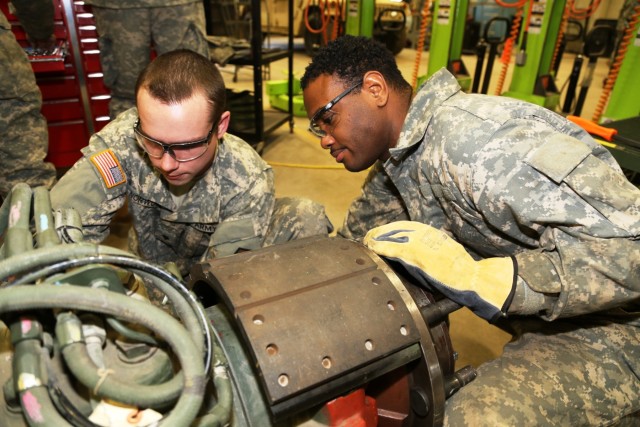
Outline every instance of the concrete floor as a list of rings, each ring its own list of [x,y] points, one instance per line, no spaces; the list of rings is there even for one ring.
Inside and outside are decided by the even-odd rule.
[[[359,194],[366,172],[349,173],[319,146],[319,140],[307,131],[308,119],[296,117],[293,132],[286,124],[267,137],[262,155],[264,159],[271,164],[275,172],[277,196],[304,196],[323,204],[336,229],[341,225],[350,202]],[[455,350],[458,354],[457,368],[468,365],[477,366],[500,355],[504,344],[510,339],[510,335],[473,315],[468,309],[461,309],[450,316],[451,336]],[[592,83],[581,117],[590,119],[598,101],[609,66],[607,59],[599,59]],[[251,68],[247,67],[238,69],[237,82],[233,81],[235,67],[228,65],[220,68],[228,87],[236,90],[253,89],[253,77]],[[400,68],[407,80],[411,83],[413,78],[416,50],[405,49],[396,57]],[[310,59],[304,52],[302,40],[295,39],[294,74],[300,77]],[[560,89],[569,76],[575,55],[565,53],[556,83]],[[113,225],[112,237],[106,243],[121,244],[126,237],[127,224],[116,221]],[[269,71],[271,79],[286,79],[287,61],[281,60],[271,64]],[[488,93],[493,95],[502,64],[496,61]],[[463,60],[469,73],[473,75],[476,59],[474,55],[464,55]],[[421,59],[418,75],[426,74],[429,54],[424,52]],[[281,38],[271,39],[272,47],[285,46],[285,40]],[[509,89],[510,71],[504,82],[503,92]],[[265,96],[265,108],[269,108],[268,100]],[[565,101],[563,93],[560,106]],[[510,72],[514,67],[511,61]]]

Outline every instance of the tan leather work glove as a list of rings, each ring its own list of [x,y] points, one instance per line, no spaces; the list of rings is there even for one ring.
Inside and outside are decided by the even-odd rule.
[[[474,260],[466,251],[463,246],[442,231],[422,223],[409,221],[397,221],[370,230],[365,237],[363,243],[379,255],[402,262],[409,272],[426,285],[436,290],[457,303],[468,307],[477,315],[492,322],[505,314],[513,296],[516,282],[516,267],[515,260],[509,257],[489,258],[479,261]]]

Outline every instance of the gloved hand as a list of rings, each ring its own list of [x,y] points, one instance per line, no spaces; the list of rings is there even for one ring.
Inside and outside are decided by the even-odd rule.
[[[363,243],[379,255],[399,261],[417,278],[438,291],[455,302],[468,307],[477,315],[492,322],[502,316],[510,304],[515,289],[516,279],[516,267],[515,260],[509,257],[489,258],[479,261],[474,260],[463,247],[444,232],[422,223],[407,221],[397,221],[370,230],[365,237]]]

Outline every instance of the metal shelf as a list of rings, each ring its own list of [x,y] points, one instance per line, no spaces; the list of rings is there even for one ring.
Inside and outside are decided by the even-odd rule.
[[[251,66],[253,70],[253,114],[250,118],[245,115],[246,111],[237,118],[241,119],[243,115],[249,120],[232,120],[230,131],[253,144],[264,143],[267,135],[282,125],[288,122],[290,126],[290,132],[293,132],[294,121],[293,110],[293,0],[288,1],[288,44],[287,49],[264,49],[263,44],[263,37],[261,17],[261,0],[235,0],[238,6],[243,5],[250,7],[251,13],[250,31],[251,35],[250,44],[251,48],[246,55],[238,55],[230,60],[229,64],[240,66]],[[289,80],[288,91],[289,96],[288,111],[284,112],[264,109],[263,66],[282,59],[287,59]]]

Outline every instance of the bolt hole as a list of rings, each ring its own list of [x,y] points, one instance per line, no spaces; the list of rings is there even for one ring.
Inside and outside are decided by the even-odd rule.
[[[365,260],[361,258],[357,258],[356,261],[357,264],[359,265],[363,265],[365,264]]]
[[[329,369],[332,367],[332,363],[331,358],[327,356],[322,359],[322,365],[325,369]]]
[[[395,311],[395,303],[392,301],[388,301],[387,306],[389,310],[394,311]]]
[[[243,291],[240,293],[240,297],[243,299],[250,299],[251,297],[251,292],[247,291]]]
[[[277,345],[273,344],[270,344],[266,346],[266,351],[269,356],[274,356],[278,353],[278,349]]]
[[[377,277],[372,277],[371,282],[373,285],[377,286],[381,284],[381,279]]]
[[[366,340],[365,343],[365,349],[369,351],[372,351],[374,347],[374,345],[372,341],[370,340]]]
[[[289,383],[289,379],[287,375],[285,374],[281,374],[278,378],[278,384],[282,387],[286,387]]]
[[[259,326],[263,324],[264,322],[264,317],[261,315],[255,315],[253,318],[253,322],[254,324]]]
[[[404,325],[403,324],[400,328],[400,332],[403,336],[407,336],[409,332],[408,328]]]

